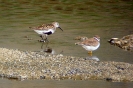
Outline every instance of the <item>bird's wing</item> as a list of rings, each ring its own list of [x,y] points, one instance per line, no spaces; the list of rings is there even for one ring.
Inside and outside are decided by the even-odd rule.
[[[43,24],[37,27],[28,27],[34,30],[44,30],[49,31],[47,30],[55,28],[53,24]]]
[[[98,44],[97,40],[93,38],[90,38],[82,42],[83,45],[90,46],[96,46]]]

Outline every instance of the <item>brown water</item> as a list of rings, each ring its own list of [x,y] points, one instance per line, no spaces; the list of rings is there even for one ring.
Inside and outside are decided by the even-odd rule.
[[[106,41],[113,37],[118,37],[120,38],[126,35],[133,33],[133,22],[132,1],[125,1],[119,0],[115,1],[93,0],[87,1],[89,0],[73,0],[73,2],[70,0],[37,0],[33,1],[21,0],[15,1],[8,0],[4,0],[6,1],[1,1],[0,8],[0,31],[1,29],[0,36],[0,47],[3,47],[13,49],[19,49],[25,51],[25,50],[36,51],[44,51],[46,44],[43,45],[43,49],[41,49],[42,44],[38,41],[40,38],[34,31],[29,29],[30,26],[37,26],[44,23],[50,23],[54,21],[59,22],[61,27],[64,31],[58,30],[52,35],[48,36],[49,41],[48,47],[52,48],[56,54],[62,53],[60,54],[81,57],[88,57],[87,51],[80,46],[73,45],[77,41],[72,39],[78,36],[83,36],[92,37],[97,34],[101,37],[101,45],[99,49],[93,52],[93,56],[95,56],[101,61],[117,61],[122,62],[133,63],[133,52],[125,51],[117,47],[112,46]],[[39,87],[41,88],[45,86],[48,87],[60,87],[67,88],[78,87],[77,85],[81,84],[80,87],[91,87],[96,88],[96,85],[93,84],[96,83],[102,87],[112,87],[117,86],[120,88],[125,88],[125,86],[131,86],[131,83],[107,83],[103,81],[71,81],[73,80],[57,81],[38,80],[28,81],[30,80],[20,82],[16,81],[12,81],[1,79],[0,83],[3,87],[12,85],[15,88],[19,88],[13,85],[24,86],[22,87],[26,86],[28,87],[34,85],[33,88]],[[2,82],[8,83],[4,85]],[[46,83],[46,85],[43,84]]]

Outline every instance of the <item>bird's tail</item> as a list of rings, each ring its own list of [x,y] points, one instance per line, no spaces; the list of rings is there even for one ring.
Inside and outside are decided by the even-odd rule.
[[[29,27],[29,28],[34,30],[35,29],[37,28],[35,27]]]
[[[77,43],[74,44],[76,45],[82,45],[81,42],[77,42]]]

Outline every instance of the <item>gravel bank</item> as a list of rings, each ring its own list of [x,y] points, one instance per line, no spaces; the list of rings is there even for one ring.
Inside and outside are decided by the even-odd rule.
[[[3,77],[11,79],[20,79],[18,80],[27,79],[58,79],[56,80],[65,79],[83,80],[92,79],[97,79],[111,81],[133,81],[133,64],[126,63],[122,62],[113,62],[107,61],[109,62],[103,62],[91,60],[87,60],[87,59],[69,56],[57,55],[51,55],[46,53],[25,51],[14,50],[12,49],[0,48],[0,76]]]

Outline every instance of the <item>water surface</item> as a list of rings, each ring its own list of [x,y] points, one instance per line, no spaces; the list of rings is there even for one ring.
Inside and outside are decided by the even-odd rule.
[[[4,79],[0,79],[0,82],[1,88],[29,88],[27,87],[35,88],[132,88],[133,84],[132,82],[109,82],[97,80],[89,80],[87,81],[79,80],[73,81],[75,80],[63,80],[59,81],[55,80],[33,80],[29,82],[29,80],[21,81],[16,81]]]

